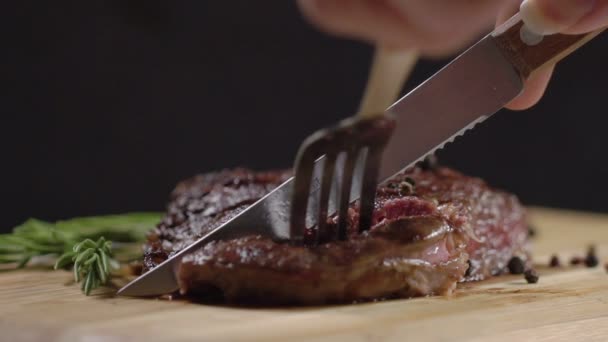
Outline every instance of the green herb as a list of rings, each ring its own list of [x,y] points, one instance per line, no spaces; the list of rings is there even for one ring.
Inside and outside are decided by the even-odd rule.
[[[107,240],[116,242],[129,243],[141,242],[145,240],[145,234],[154,227],[161,217],[160,213],[131,213],[122,215],[113,215],[77,218],[52,223],[34,219],[30,219],[13,229],[11,234],[0,234],[0,264],[15,264],[17,268],[25,267],[33,257],[42,256],[56,257],[71,250],[75,244],[86,239],[97,240],[102,236]]]
[[[87,239],[75,245],[71,251],[66,252],[57,259],[54,269],[64,268],[70,265],[73,265],[74,278],[77,283],[83,280],[81,289],[87,297],[92,290],[100,286],[107,284],[111,275],[111,271],[119,268],[119,262],[112,258],[112,241],[106,241],[104,237],[100,237],[95,243],[92,239]]]
[[[140,258],[141,254],[140,244],[145,240],[146,233],[152,229],[161,219],[161,213],[131,213],[122,215],[113,215],[77,218],[52,223],[34,219],[30,219],[13,229],[11,234],[0,234],[0,264],[7,264],[11,268],[20,268],[25,267],[32,258],[43,256],[56,258],[55,269],[73,267],[75,282],[82,282],[82,290],[88,296],[93,289],[108,283],[113,271],[119,268],[119,261],[127,262]]]

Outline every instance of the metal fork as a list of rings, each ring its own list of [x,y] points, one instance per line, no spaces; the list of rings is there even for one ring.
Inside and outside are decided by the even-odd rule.
[[[348,209],[353,195],[359,194],[359,217],[357,230],[362,231],[368,229],[371,224],[380,162],[383,150],[390,137],[395,124],[389,116],[384,115],[385,110],[394,102],[417,59],[417,54],[411,51],[397,51],[378,47],[375,52],[374,59],[362,102],[359,111],[356,115],[341,122],[335,127],[319,130],[304,140],[297,154],[294,168],[295,178],[291,204],[290,229],[291,241],[295,243],[313,244],[318,243],[320,239],[343,240],[347,237]],[[336,210],[338,214],[337,230],[333,232],[328,231],[328,219]],[[315,161],[323,157],[323,162],[315,168]]]

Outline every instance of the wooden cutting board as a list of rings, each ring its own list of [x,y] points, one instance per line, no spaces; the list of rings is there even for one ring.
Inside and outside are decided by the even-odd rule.
[[[452,298],[441,297],[400,300],[354,305],[296,308],[265,309],[213,306],[155,299],[114,298],[109,291],[86,297],[70,281],[71,273],[34,270],[0,273],[0,341],[40,340],[45,341],[150,341],[158,340],[231,341],[257,340],[262,341],[308,340],[355,341],[552,341],[559,340],[576,341],[587,340],[608,341],[608,275],[602,263],[608,260],[608,215],[535,208],[531,210],[532,221],[538,230],[535,246],[536,263],[541,276],[539,284],[527,284],[521,276],[503,276],[489,281],[463,285]],[[556,270],[546,267],[550,255],[558,251],[562,262],[566,264],[572,255],[583,255],[589,243],[597,244],[602,265],[594,269],[566,266]]]

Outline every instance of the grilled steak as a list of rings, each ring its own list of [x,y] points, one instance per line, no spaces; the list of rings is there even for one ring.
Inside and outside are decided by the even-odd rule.
[[[166,215],[156,228],[148,236],[148,240],[144,248],[144,269],[150,269],[161,263],[173,254],[186,247],[205,234],[228,220],[268,193],[290,177],[290,173],[286,171],[268,172],[254,172],[244,169],[236,169],[195,176],[178,184],[172,192]]]
[[[240,302],[317,304],[394,297],[407,297],[436,294],[450,294],[458,281],[480,280],[504,272],[510,258],[516,255],[526,260],[527,228],[524,209],[513,195],[491,189],[480,179],[467,177],[446,167],[432,170],[416,169],[396,177],[378,189],[372,227],[368,232],[359,233],[350,228],[347,241],[323,241],[315,246],[307,247],[275,242],[258,236],[251,236],[225,241],[215,241],[184,257],[177,272],[181,293],[196,295],[219,289],[227,300]],[[286,179],[287,172],[257,173],[241,169],[196,177],[179,185],[174,192],[167,216],[150,235],[145,250],[145,267],[151,268],[242,210]],[[357,219],[357,205],[349,208],[349,224],[352,229]]]

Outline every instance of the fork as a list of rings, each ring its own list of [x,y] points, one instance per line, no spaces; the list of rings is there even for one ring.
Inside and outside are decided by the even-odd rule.
[[[390,137],[395,124],[389,116],[384,115],[385,110],[393,103],[417,60],[417,53],[410,51],[399,51],[377,46],[364,95],[358,113],[353,117],[344,120],[334,127],[319,130],[306,138],[300,147],[295,162],[295,179],[292,196],[290,222],[290,240],[295,243],[301,243],[311,245],[318,243],[321,238],[343,240],[347,237],[348,209],[353,195],[359,194],[359,208],[358,231],[368,230],[371,224],[379,169],[383,150]],[[329,233],[328,224],[329,216],[337,211],[337,231]],[[324,159],[322,165],[315,170],[315,160]]]

